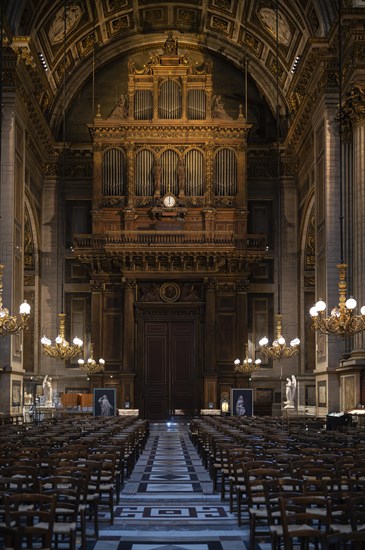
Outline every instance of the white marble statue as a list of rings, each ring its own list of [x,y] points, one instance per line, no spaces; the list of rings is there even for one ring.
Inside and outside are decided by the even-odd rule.
[[[53,395],[52,378],[48,377],[48,375],[45,375],[42,385],[43,388],[44,406],[53,406]]]
[[[291,375],[293,376],[287,378],[286,389],[286,401],[284,401],[284,409],[290,409],[294,408],[294,401],[296,390],[297,383],[295,375]]]

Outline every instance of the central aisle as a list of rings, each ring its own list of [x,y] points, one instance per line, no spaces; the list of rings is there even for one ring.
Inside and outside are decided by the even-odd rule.
[[[93,550],[246,550],[244,541],[248,542],[248,530],[246,526],[238,528],[236,516],[229,512],[229,504],[221,502],[219,495],[213,493],[211,480],[190,440],[187,423],[158,423],[150,425],[150,435],[144,451],[137,463],[131,476],[126,482],[120,496],[120,505],[115,506],[115,518],[113,527],[101,519],[99,539]]]

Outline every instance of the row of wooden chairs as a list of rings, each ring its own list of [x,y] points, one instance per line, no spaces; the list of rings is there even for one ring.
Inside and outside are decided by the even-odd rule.
[[[10,529],[14,527],[15,517],[10,517],[11,504],[22,501],[26,502],[37,495],[56,496],[55,510],[53,515],[52,544],[57,544],[59,538],[67,541],[70,550],[75,550],[76,532],[80,534],[82,550],[86,549],[86,522],[91,520],[93,527],[93,537],[98,538],[99,532],[99,506],[107,506],[111,525],[114,520],[114,504],[119,504],[119,496],[125,477],[130,475],[138,458],[144,447],[148,437],[148,422],[137,419],[132,422],[114,422],[96,423],[93,430],[88,429],[78,433],[80,438],[72,437],[68,440],[63,436],[63,445],[42,445],[36,448],[19,443],[18,449],[14,449],[13,445],[0,447],[0,456],[3,460],[0,465],[0,505],[1,525]],[[25,520],[23,515],[17,524],[26,537],[30,537],[21,525]],[[25,508],[37,508],[36,504],[25,504]],[[13,456],[8,452],[9,447],[14,451]],[[11,533],[7,532],[3,536],[10,537]]]
[[[315,543],[324,548],[352,544],[350,528],[357,533],[357,544],[361,539],[360,532],[365,531],[365,518],[358,503],[365,502],[365,468],[363,439],[352,436],[345,441],[342,437],[337,449],[332,435],[330,447],[323,449],[317,446],[317,442],[306,437],[302,440],[299,433],[291,433],[285,423],[268,421],[268,429],[260,423],[257,430],[251,418],[247,423],[241,420],[232,422],[225,419],[197,419],[191,423],[191,437],[205,465],[211,474],[214,491],[220,491],[221,499],[225,500],[229,492],[230,511],[236,513],[239,525],[248,519],[250,528],[250,549],[254,549],[258,535],[268,537],[269,533],[286,533],[284,521],[279,521],[283,513],[279,506],[279,498],[303,496],[307,498],[321,497],[331,504],[326,511],[326,527],[319,530],[327,536],[318,537]],[[286,548],[291,548],[291,536],[282,536],[281,544]],[[340,515],[342,521],[337,524],[346,526],[341,530],[334,526],[329,517],[337,519]],[[278,548],[274,534],[271,538],[272,548]],[[269,498],[269,493],[277,495],[273,500]],[[291,525],[287,532],[296,531]],[[354,521],[355,509],[358,516]],[[266,486],[270,487],[269,492],[265,491]],[[311,531],[305,526],[306,533]]]

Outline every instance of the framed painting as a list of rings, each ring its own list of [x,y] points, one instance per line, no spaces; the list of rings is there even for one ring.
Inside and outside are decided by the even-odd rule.
[[[21,381],[17,380],[13,380],[12,383],[12,406],[15,407],[20,407],[22,402],[21,395]]]
[[[231,413],[232,416],[253,416],[253,389],[245,389],[239,388],[237,389],[231,389],[230,393]]]
[[[94,416],[112,416],[116,415],[117,411],[116,404],[116,388],[94,388],[93,394],[94,392],[93,408]]]

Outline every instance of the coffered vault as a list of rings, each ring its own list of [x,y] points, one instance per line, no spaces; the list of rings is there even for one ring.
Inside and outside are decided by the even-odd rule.
[[[117,58],[132,56],[144,51],[146,56],[151,51],[160,50],[166,37],[166,29],[171,29],[178,38],[180,51],[199,64],[207,54],[214,53],[227,60],[242,71],[247,58],[249,74],[274,113],[276,104],[276,36],[275,11],[277,5],[279,13],[278,35],[279,51],[279,100],[281,113],[292,124],[300,105],[302,88],[307,85],[313,70],[313,50],[316,51],[316,64],[323,44],[323,37],[328,34],[337,16],[337,0],[289,1],[245,0],[200,0],[175,3],[150,0],[89,0],[72,2],[37,0],[8,2],[6,13],[10,26],[7,30],[9,40],[17,42],[19,46],[29,49],[36,64],[43,63],[47,70],[44,74],[40,103],[56,133],[59,129],[63,100],[63,75],[67,74],[70,93],[66,93],[66,103],[71,105],[75,91],[80,90],[93,72],[97,72]],[[66,41],[64,35],[63,14],[66,8]],[[293,67],[299,59],[297,70],[292,72]],[[31,37],[25,45],[23,37]]]

